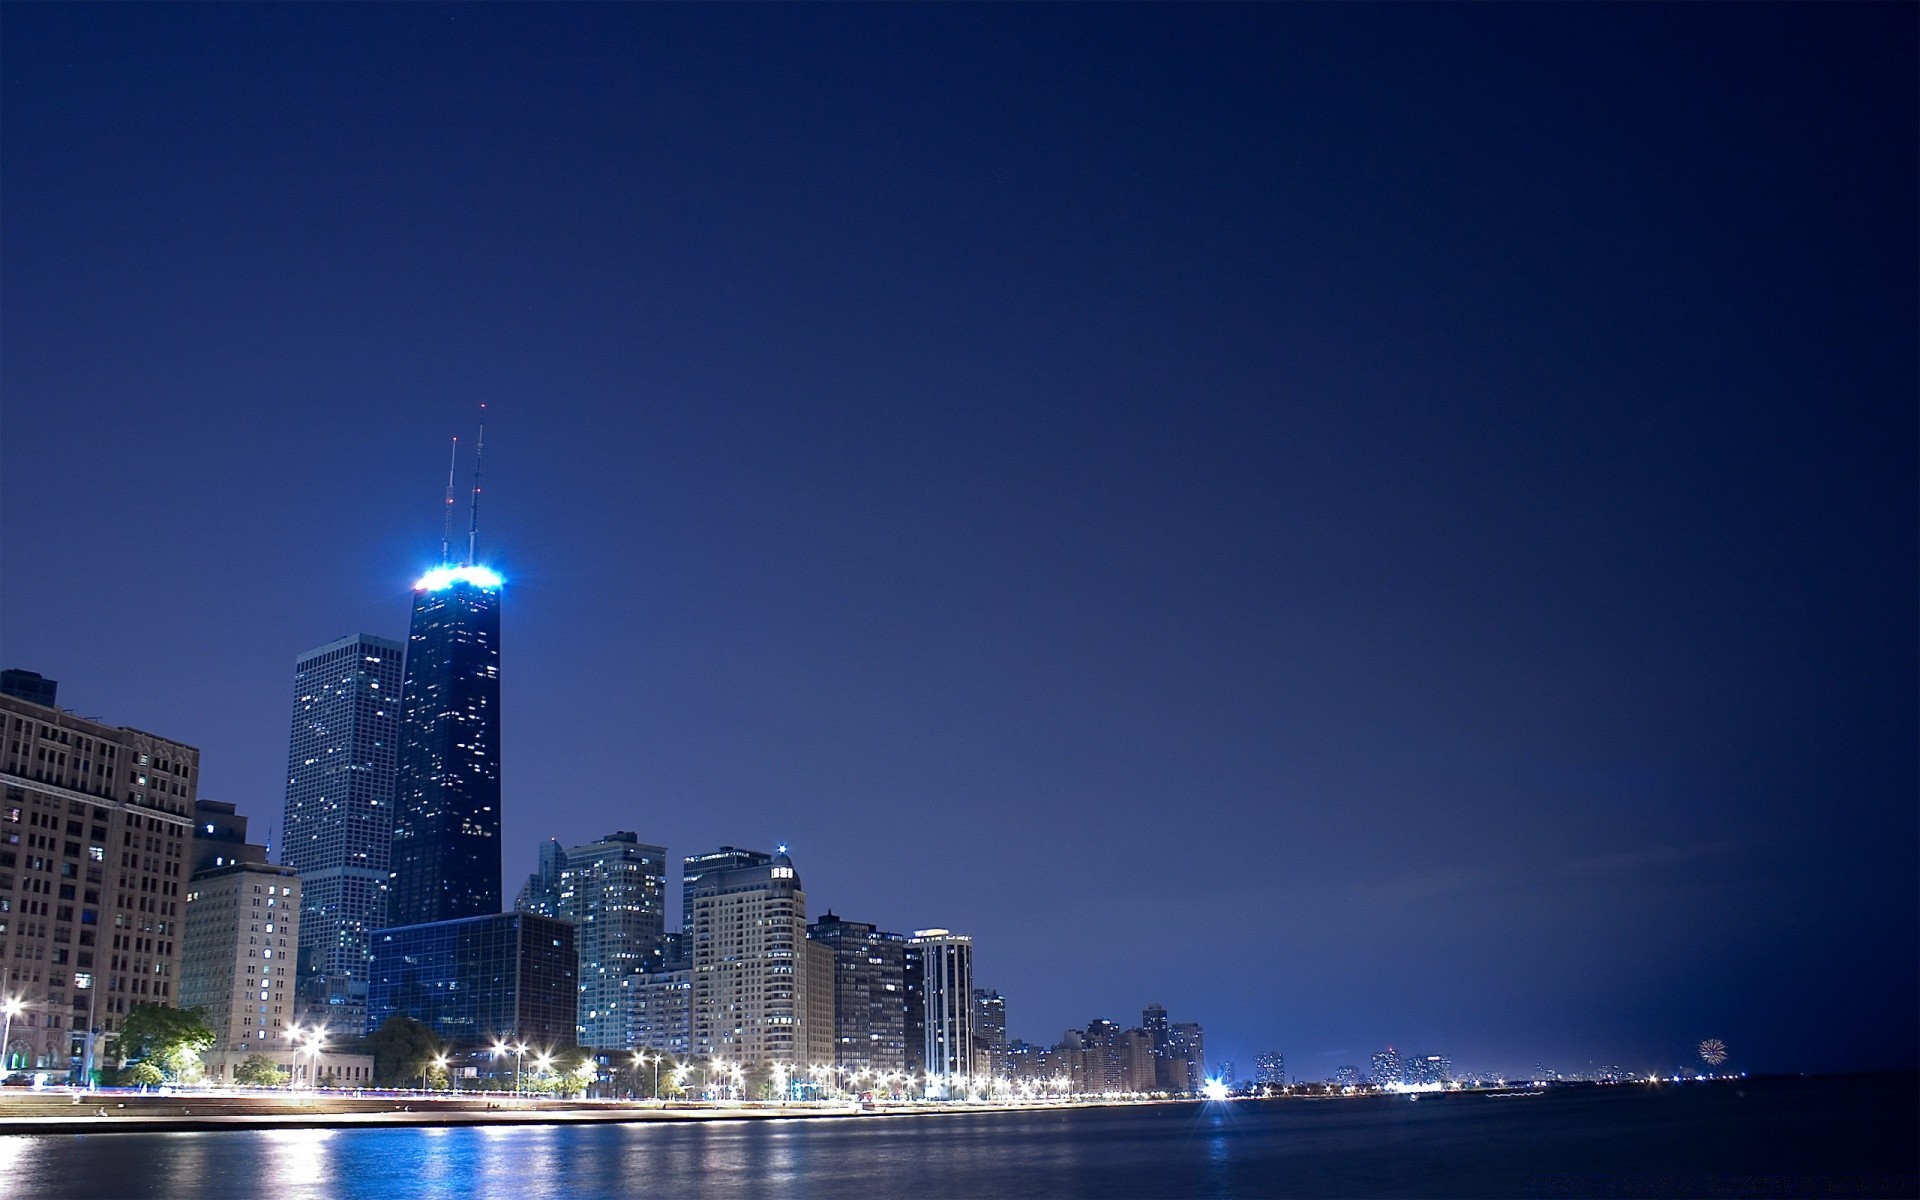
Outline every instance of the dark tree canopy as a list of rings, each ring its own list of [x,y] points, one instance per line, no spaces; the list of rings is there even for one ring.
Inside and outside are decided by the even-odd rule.
[[[397,1015],[388,1019],[367,1038],[367,1045],[374,1058],[374,1083],[379,1086],[399,1086],[420,1078],[431,1065],[433,1059],[447,1051],[449,1045],[427,1025],[411,1018]]]

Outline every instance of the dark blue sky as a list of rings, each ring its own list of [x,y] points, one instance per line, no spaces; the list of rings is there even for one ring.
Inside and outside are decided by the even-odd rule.
[[[404,634],[411,579],[435,555],[447,437],[490,406],[482,546],[505,573],[505,803],[509,894],[548,835],[574,841],[623,827],[682,852],[789,841],[816,913],[974,933],[980,982],[1007,992],[1012,1034],[1037,1040],[1156,1001],[1206,1025],[1215,1058],[1284,1049],[1293,1073],[1317,1077],[1389,1043],[1481,1068],[1670,1067],[1715,1035],[1748,1070],[1913,1065],[1920,1056],[1920,681],[1916,379],[1916,9],[1911,6],[565,7],[12,5],[0,12],[0,659],[60,678],[66,705],[199,744],[205,793],[278,827],[294,655],[341,633]]]

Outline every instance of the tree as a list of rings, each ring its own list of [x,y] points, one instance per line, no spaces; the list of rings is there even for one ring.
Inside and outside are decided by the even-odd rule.
[[[256,1053],[250,1055],[234,1069],[234,1079],[237,1084],[262,1087],[285,1087],[290,1078],[290,1072],[276,1063],[268,1055]]]
[[[582,1095],[598,1081],[598,1066],[592,1056],[583,1054],[578,1061],[572,1062],[563,1069],[562,1077],[562,1090],[569,1095]]]
[[[141,1060],[122,1073],[122,1078],[126,1084],[142,1088],[160,1085],[166,1081],[166,1077],[159,1068],[149,1061]]]
[[[366,1041],[374,1057],[373,1081],[378,1087],[405,1087],[421,1078],[430,1068],[434,1059],[447,1051],[447,1045],[429,1026],[407,1017],[397,1015],[387,1019]]]
[[[149,1004],[136,1004],[129,1012],[120,1030],[108,1048],[108,1055],[124,1062],[133,1061],[150,1065],[166,1079],[178,1082],[194,1082],[204,1071],[199,1055],[217,1042],[217,1033],[206,1024],[204,1008],[181,1009]]]

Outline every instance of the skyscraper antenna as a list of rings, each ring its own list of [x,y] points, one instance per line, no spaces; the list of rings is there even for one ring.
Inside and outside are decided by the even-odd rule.
[[[477,534],[477,523],[478,505],[481,489],[481,458],[484,447],[484,428],[485,404],[480,405],[481,413],[478,437],[476,443],[474,478],[470,508],[469,548],[466,565],[475,565]]]
[[[452,439],[452,445],[443,519],[443,539],[441,561],[442,565],[450,563],[450,552],[455,495],[454,491],[455,479],[455,467],[457,460],[457,436]]]

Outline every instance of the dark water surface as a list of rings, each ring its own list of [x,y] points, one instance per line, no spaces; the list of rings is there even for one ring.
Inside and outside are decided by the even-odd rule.
[[[239,1131],[196,1133],[33,1136],[0,1139],[0,1193],[14,1196],[294,1200],[318,1197],[376,1200],[413,1196],[547,1198],[630,1196],[687,1198],[808,1197],[1093,1197],[1795,1195],[1913,1196],[1920,1191],[1920,1080],[1910,1075],[1568,1090],[1521,1098],[1474,1095],[1247,1102],[905,1118],[422,1129]]]

